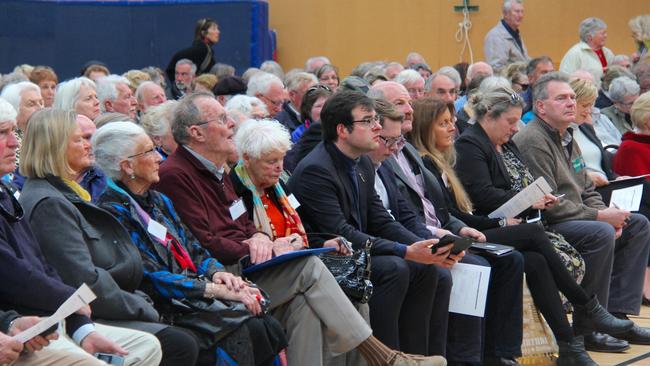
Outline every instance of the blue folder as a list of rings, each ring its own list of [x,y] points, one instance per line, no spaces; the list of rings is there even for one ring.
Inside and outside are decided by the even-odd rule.
[[[317,248],[313,249],[307,249],[299,250],[280,255],[273,258],[265,262],[247,267],[241,271],[244,274],[248,274],[273,266],[298,258],[310,255],[317,255],[323,253],[334,251],[337,249],[335,248]]]

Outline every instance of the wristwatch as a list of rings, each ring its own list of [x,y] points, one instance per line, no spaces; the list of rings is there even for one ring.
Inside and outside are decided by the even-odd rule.
[[[500,218],[498,222],[500,227],[505,227],[507,226],[507,222],[506,218],[502,217],[503,218]]]

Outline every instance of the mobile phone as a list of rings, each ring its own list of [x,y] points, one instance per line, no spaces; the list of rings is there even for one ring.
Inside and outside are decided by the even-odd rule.
[[[435,254],[438,249],[452,243],[454,244],[449,254],[458,254],[472,245],[473,241],[471,238],[460,237],[452,235],[446,235],[439,239],[438,243],[434,244],[431,248],[433,254]]]
[[[120,366],[124,366],[124,358],[125,357],[114,354],[102,353],[94,353],[93,356],[98,359],[103,361],[110,365]]]

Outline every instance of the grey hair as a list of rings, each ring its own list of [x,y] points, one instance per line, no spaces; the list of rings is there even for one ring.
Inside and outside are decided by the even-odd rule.
[[[8,85],[16,83],[25,81],[29,81],[29,79],[24,73],[15,71],[8,74],[6,74],[1,77],[0,86],[0,90],[1,90]]]
[[[412,63],[410,62],[421,63],[425,61],[423,60],[425,60],[423,56],[417,52],[409,52],[406,58],[406,64],[408,65]]]
[[[614,58],[612,60],[612,65],[619,64],[622,62],[631,62],[631,60],[629,56],[628,55],[621,54],[614,56]]]
[[[152,81],[143,81],[137,88],[135,92],[135,96],[138,102],[141,103],[143,102],[143,98],[144,90],[149,87],[154,86],[161,86],[157,83]]]
[[[191,74],[194,75],[196,74],[197,66],[190,60],[186,58],[185,58],[178,60],[175,65],[175,69],[180,65],[181,65],[185,64],[190,65],[191,69],[190,70]]]
[[[262,71],[259,69],[254,67],[250,67],[242,74],[242,78],[245,83],[248,84],[248,83],[253,76]]]
[[[146,73],[150,76],[152,82],[156,83],[164,89],[166,86],[166,82],[164,76],[159,68],[153,66],[149,66],[142,69],[142,71]]]
[[[287,74],[285,80],[286,87],[288,91],[296,91],[302,87],[306,82],[318,83],[318,80],[314,74],[300,71],[301,72],[292,72]]]
[[[490,70],[490,73],[486,76],[491,76],[495,73],[494,72],[491,66],[485,62],[481,61],[478,61],[468,66],[466,79],[472,81],[470,80],[477,76],[478,71],[476,71],[476,69],[479,65],[482,66],[488,66]]]
[[[607,69],[602,77],[602,81],[601,86],[602,90],[608,91],[610,85],[613,80],[619,77],[625,76],[633,80],[637,79],[635,75],[628,69],[620,65],[609,65]]]
[[[405,86],[408,84],[421,80],[424,81],[424,79],[420,74],[419,72],[412,69],[407,69],[402,71],[397,75],[393,81],[401,84]]]
[[[7,85],[2,90],[0,97],[11,104],[15,111],[19,111],[22,95],[25,90],[31,90],[36,91],[40,96],[41,92],[39,86],[29,81],[24,81],[16,83]]]
[[[525,0],[504,0],[503,5],[503,11],[504,13],[511,10],[512,6],[514,3],[523,5],[524,1]]]
[[[500,89],[511,89],[512,85],[510,81],[506,78],[501,76],[489,76],[484,78],[479,87],[479,92],[486,92],[490,90]]]
[[[143,128],[132,122],[119,121],[104,125],[95,132],[91,140],[96,163],[103,172],[111,179],[116,180],[120,178],[121,174],[120,162],[135,154],[136,148],[135,139],[141,135],[148,136]]]
[[[425,84],[425,91],[427,92],[431,92],[432,84],[434,80],[438,77],[445,77],[453,83],[455,87],[458,91],[458,87],[455,80],[451,77],[445,73],[440,72],[440,70],[431,75],[426,81]]]
[[[259,98],[246,95],[235,95],[225,103],[225,108],[228,114],[232,113],[235,111],[242,113],[248,119],[252,118],[252,112],[254,107],[258,107],[262,109],[268,115],[268,110],[264,102],[259,99]]]
[[[141,125],[148,135],[154,137],[160,137],[166,135],[171,129],[171,123],[175,110],[179,103],[178,101],[173,100],[169,100],[161,104],[148,109],[141,119]]]
[[[214,99],[214,96],[208,93],[202,93],[201,92],[187,95],[180,100],[174,112],[171,127],[173,136],[175,140],[180,146],[188,143],[190,138],[188,131],[188,128],[202,122],[201,112],[195,103],[197,99],[205,98]]]
[[[581,22],[579,26],[579,37],[581,41],[585,42],[597,32],[604,29],[607,29],[607,25],[601,19],[594,17],[589,17]]]
[[[289,132],[282,124],[275,120],[266,119],[259,121],[253,120],[249,120],[243,123],[238,129],[234,136],[234,140],[240,159],[243,159],[244,154],[253,159],[259,159],[264,155],[275,150],[286,152],[291,148],[291,138]]]
[[[222,63],[217,63],[211,68],[210,73],[211,73],[215,75],[220,79],[224,77],[225,76],[235,76],[235,68],[232,66],[228,64]]]
[[[269,91],[272,85],[275,84],[279,85],[280,87],[284,87],[284,86],[280,78],[275,75],[266,72],[260,71],[252,76],[247,85],[247,94],[250,96],[255,96],[259,94],[266,95]]]
[[[450,66],[443,66],[435,73],[444,75],[450,78],[454,83],[456,87],[456,89],[460,89],[462,82],[460,73],[454,68]]]
[[[623,102],[625,97],[633,95],[638,95],[640,91],[640,87],[637,82],[625,76],[621,76],[613,80],[612,81],[609,86],[608,92],[610,99],[614,102]]]
[[[75,110],[78,96],[81,86],[86,86],[91,88],[96,91],[96,86],[93,80],[86,77],[79,77],[60,83],[57,90],[52,108],[66,110]]]
[[[563,72],[552,72],[545,74],[538,79],[533,87],[533,98],[532,102],[536,112],[536,107],[535,105],[537,100],[544,100],[548,98],[548,84],[552,82],[563,82],[568,84],[570,81],[569,75]]]
[[[312,72],[312,73],[316,70],[312,66],[313,63],[318,61],[322,62],[326,64],[331,64],[330,60],[327,57],[323,56],[313,56],[315,57],[310,57],[305,63],[305,71],[308,72]]]
[[[117,84],[121,83],[129,86],[130,84],[128,79],[122,76],[113,74],[107,76],[99,78],[96,83],[96,89],[97,97],[100,103],[100,107],[102,112],[106,112],[104,103],[106,100],[113,101],[118,98]]]
[[[482,120],[487,114],[492,118],[497,118],[504,113],[514,107],[524,108],[524,100],[510,87],[498,87],[488,88],[473,95],[472,103],[472,107],[474,111],[476,120]]]
[[[283,69],[281,65],[275,61],[271,60],[268,60],[263,62],[260,66],[260,70],[275,75],[280,79],[284,79],[285,74]]]
[[[0,97],[0,122],[11,121],[15,121],[16,117],[17,117],[17,112],[13,106],[7,101],[4,98]]]

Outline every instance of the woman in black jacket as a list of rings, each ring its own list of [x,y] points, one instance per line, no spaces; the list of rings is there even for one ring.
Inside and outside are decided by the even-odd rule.
[[[409,136],[411,142],[420,152],[427,168],[439,179],[441,185],[447,188],[444,193],[452,214],[473,226],[483,229],[488,241],[510,245],[521,251],[525,259],[525,269],[528,284],[535,302],[547,320],[558,342],[560,349],[558,365],[595,365],[585,350],[582,337],[576,337],[564,313],[558,290],[564,293],[576,308],[574,319],[590,322],[597,328],[605,327],[616,332],[621,332],[630,327],[630,323],[620,323],[601,306],[595,296],[588,296],[569,273],[541,227],[534,224],[520,224],[520,220],[515,218],[495,219],[473,215],[472,203],[452,167],[455,161],[454,140],[456,127],[453,118],[453,105],[437,100],[428,98],[414,102],[413,129]],[[510,109],[520,112],[514,123],[518,122],[523,104],[519,99]]]

